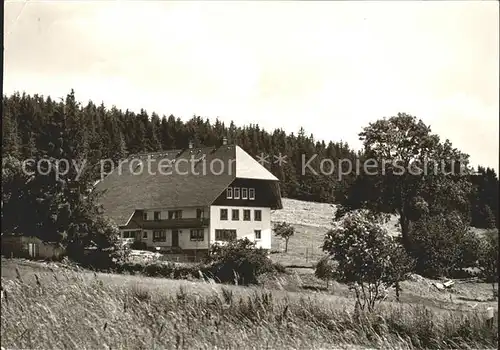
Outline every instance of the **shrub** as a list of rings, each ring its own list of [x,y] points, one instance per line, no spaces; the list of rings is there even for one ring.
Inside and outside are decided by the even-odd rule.
[[[410,271],[412,265],[408,263],[409,259],[399,244],[392,238],[381,224],[363,211],[354,211],[345,215],[325,237],[323,248],[338,265],[333,273],[333,277],[340,282],[346,283],[355,293],[357,301],[357,307],[371,311],[375,308],[375,303],[380,297],[382,291],[404,279]]]
[[[120,273],[127,273],[133,275],[137,274],[138,273],[143,273],[145,267],[143,264],[135,263],[125,262],[123,263],[118,263],[115,268],[115,272]]]
[[[255,248],[255,243],[245,238],[245,239],[228,242],[224,245],[213,244],[206,261],[211,265],[211,272],[221,283],[232,283],[245,285],[252,284],[257,284],[257,277],[263,273],[276,271],[277,269],[267,255],[266,251],[260,248]]]
[[[178,265],[174,263],[161,263],[157,262],[148,264],[132,263],[125,262],[117,265],[115,271],[119,273],[128,273],[132,275],[139,273],[149,277],[159,277],[177,279],[181,279],[200,278],[200,271],[209,274],[207,267],[198,265]]]
[[[399,282],[405,280],[409,277],[409,273],[414,270],[415,266],[415,261],[408,254],[402,245],[397,240],[393,240],[390,244],[389,249],[391,256],[392,263],[388,266],[389,274],[394,281],[394,285],[396,296],[396,300],[400,302],[400,296],[401,288]]]
[[[410,225],[409,237],[411,244],[409,253],[415,258],[416,264],[416,272],[422,275],[433,278],[452,275],[457,270],[475,266],[478,258],[478,248],[479,242],[476,236],[470,229],[466,222],[454,213],[446,215],[425,216]]]
[[[103,270],[107,271],[116,269],[117,265],[127,261],[131,250],[119,239],[119,231],[117,226],[108,219],[101,216],[97,216],[88,223],[88,230],[92,232],[93,239],[88,242],[88,235],[84,236],[84,239],[78,239],[68,242],[66,251],[69,258],[80,265],[98,270]],[[79,233],[73,236],[79,236]]]
[[[130,245],[130,249],[137,250],[147,250],[147,246],[146,242],[139,241],[135,241]]]
[[[315,270],[315,276],[320,279],[325,280],[327,289],[329,285],[329,281],[333,279],[335,275],[335,271],[336,265],[334,260],[329,256],[324,256],[326,257],[321,258],[316,265]]]
[[[498,295],[496,290],[495,292],[495,283],[498,283],[498,276],[499,238],[499,234],[498,230],[488,230],[481,241],[479,247],[479,253],[478,266],[481,272],[482,277],[488,282],[492,284],[493,292],[494,296]]]

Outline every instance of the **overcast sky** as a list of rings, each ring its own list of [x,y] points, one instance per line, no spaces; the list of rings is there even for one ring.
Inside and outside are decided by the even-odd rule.
[[[5,1],[5,33],[4,94],[19,91],[62,97],[74,88],[78,100],[100,102],[119,107],[190,118],[193,114],[228,121],[233,120],[239,125],[256,123],[269,130],[279,127],[294,133],[302,126],[317,139],[345,141],[359,149],[358,132],[371,121],[403,112],[415,115],[431,125],[432,130],[470,155],[472,163],[492,166],[498,170],[499,114],[499,17],[497,1],[423,2],[412,1],[360,2],[325,1],[321,2],[214,2],[24,1]]]

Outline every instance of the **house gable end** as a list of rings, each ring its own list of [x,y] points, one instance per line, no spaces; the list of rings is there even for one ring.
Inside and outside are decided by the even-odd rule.
[[[242,149],[238,146],[236,146],[236,178],[253,179],[265,180],[272,181],[279,181],[274,175]]]
[[[281,198],[279,190],[279,183],[276,181],[271,181],[251,179],[239,179],[237,178],[222,192],[212,204],[212,205],[223,206],[237,206],[260,207],[268,207],[274,209],[281,209],[282,207]],[[228,198],[227,188],[231,188],[232,198]],[[239,193],[238,198],[235,198],[234,193],[234,188],[237,188]],[[251,188],[254,195],[254,199],[250,199],[249,193]]]

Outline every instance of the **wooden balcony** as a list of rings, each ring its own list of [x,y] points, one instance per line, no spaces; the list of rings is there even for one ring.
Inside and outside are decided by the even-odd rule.
[[[155,220],[149,220],[138,223],[142,229],[169,229],[192,228],[198,228],[207,227],[209,224],[209,218],[183,218],[181,219],[177,219]]]

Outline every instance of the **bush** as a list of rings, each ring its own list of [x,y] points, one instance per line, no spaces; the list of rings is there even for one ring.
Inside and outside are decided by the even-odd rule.
[[[451,276],[455,271],[471,267],[475,267],[478,257],[478,253],[479,241],[477,237],[470,229],[467,223],[457,215],[452,213],[447,215],[426,216],[415,222],[410,225],[409,238],[411,244],[410,255],[413,256],[416,262],[416,272],[426,277],[435,278],[443,276]]]
[[[158,262],[146,264],[132,263],[123,260],[117,261],[113,269],[118,273],[141,274],[151,277],[159,277],[177,279],[198,279],[208,277],[222,283],[230,283],[246,285],[258,283],[257,278],[260,274],[271,272],[284,273],[285,269],[282,265],[273,263],[267,256],[267,252],[262,249],[256,249],[255,244],[247,239],[230,242],[225,246],[217,245],[213,246],[207,259],[204,263],[198,264],[188,264],[184,265],[173,263]]]
[[[130,249],[137,250],[147,250],[147,246],[146,242],[139,241],[135,241],[130,245]]]
[[[335,261],[329,256],[324,256],[326,257],[321,258],[316,265],[315,270],[315,276],[320,279],[325,280],[327,289],[329,285],[329,281],[333,279],[335,275],[335,271],[336,267]]]
[[[260,248],[255,248],[255,243],[245,238],[245,239],[228,242],[224,245],[213,244],[206,261],[211,265],[210,271],[221,283],[232,283],[244,285],[253,284],[258,284],[257,277],[262,274],[268,272],[273,272],[279,270],[268,257],[266,251]]]
[[[492,284],[493,293],[496,297],[498,292],[495,289],[495,283],[498,283],[498,276],[499,238],[499,234],[498,230],[488,230],[482,240],[481,240],[479,248],[479,253],[478,266],[481,272],[481,276],[488,282]]]
[[[159,277],[177,279],[189,279],[193,278],[197,279],[200,278],[200,271],[205,274],[210,274],[209,270],[206,266],[196,265],[180,265],[173,263],[159,263],[159,262],[147,264],[133,263],[125,262],[117,265],[114,272],[121,273],[128,273],[132,275],[141,274],[150,277]]]
[[[395,282],[394,283],[396,299],[399,303],[400,299],[400,295],[401,289],[399,282],[405,280],[409,277],[409,273],[414,270],[415,266],[415,261],[408,254],[400,242],[396,239],[390,243],[389,251],[390,251],[392,263],[388,266],[389,274]]]
[[[126,262],[130,253],[130,249],[119,239],[119,231],[117,226],[108,219],[102,216],[98,216],[89,221],[87,230],[91,232],[90,235],[84,232],[73,235],[78,239],[73,239],[67,243],[66,251],[68,258],[82,266],[98,270],[105,271],[116,269],[117,265]],[[88,239],[92,236],[92,240]]]
[[[333,271],[333,277],[340,282],[346,283],[356,293],[357,307],[371,311],[374,309],[376,301],[380,299],[381,294],[386,288],[395,285],[397,289],[400,281],[404,279],[411,270],[410,260],[400,245],[390,236],[381,223],[375,220],[368,214],[362,211],[354,211],[345,215],[325,237],[323,248],[338,265]]]

